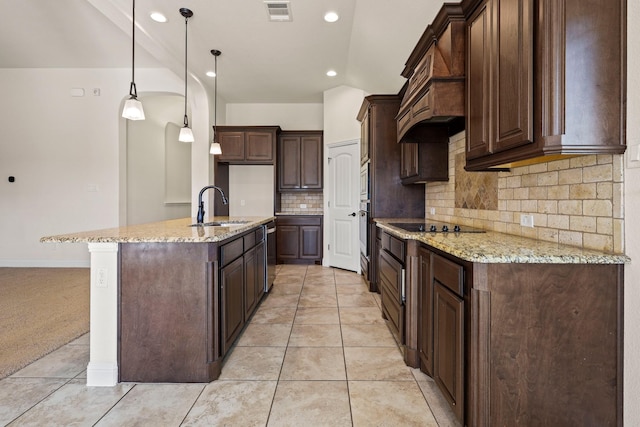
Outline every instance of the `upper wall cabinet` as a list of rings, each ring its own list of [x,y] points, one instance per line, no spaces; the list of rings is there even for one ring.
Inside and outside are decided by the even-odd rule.
[[[323,176],[322,172],[323,154],[323,131],[283,131],[280,135],[279,139],[277,168],[278,172],[278,191],[282,192],[293,191],[318,191],[323,189]]]
[[[465,21],[461,6],[457,4],[445,3],[431,25],[428,26],[410,56],[402,73],[404,77],[408,78],[397,117],[397,136],[399,142],[403,142],[403,137],[414,127],[421,124],[435,124],[440,125],[453,122],[460,131],[464,113],[464,101],[465,69],[464,65]]]
[[[279,126],[218,126],[217,131],[216,140],[221,144],[222,154],[217,157],[217,162],[224,162],[232,164],[274,164],[276,149],[277,136],[280,130]]]
[[[625,102],[626,86],[625,65],[626,13],[625,0],[597,0],[586,2],[580,0],[463,0],[462,7],[465,12],[467,45],[466,54],[466,170],[479,170],[512,167],[583,154],[620,154],[625,152]]]

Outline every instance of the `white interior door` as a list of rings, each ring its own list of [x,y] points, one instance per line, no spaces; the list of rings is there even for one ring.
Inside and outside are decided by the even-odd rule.
[[[328,161],[328,175],[327,210],[328,236],[327,265],[353,271],[360,273],[360,265],[359,258],[360,254],[359,241],[358,213],[359,205],[359,170],[360,158],[359,140],[333,144],[329,146]]]

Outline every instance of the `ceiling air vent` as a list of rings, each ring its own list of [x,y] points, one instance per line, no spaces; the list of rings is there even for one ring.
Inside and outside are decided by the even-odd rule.
[[[264,3],[267,9],[269,20],[277,22],[283,22],[292,21],[292,16],[289,1],[265,1]]]

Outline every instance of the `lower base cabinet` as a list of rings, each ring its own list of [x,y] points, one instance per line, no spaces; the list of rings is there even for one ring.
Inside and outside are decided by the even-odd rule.
[[[317,215],[293,215],[289,216],[278,216],[276,220],[277,264],[321,264],[323,255],[322,250],[322,216]]]
[[[623,264],[593,264],[473,263],[409,239],[406,276],[413,278],[407,283],[405,361],[432,377],[462,425],[484,427],[494,426],[567,425],[622,426],[622,304],[624,268]],[[415,346],[418,357],[408,357]]]
[[[218,243],[121,243],[119,251],[119,290],[118,361],[120,382],[209,382],[219,377],[224,356],[234,343],[262,297],[266,278],[265,237],[264,226]]]

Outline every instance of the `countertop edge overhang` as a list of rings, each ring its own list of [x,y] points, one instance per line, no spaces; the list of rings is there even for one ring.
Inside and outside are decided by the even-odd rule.
[[[236,225],[226,226],[189,226],[196,223],[196,218],[185,218],[112,228],[42,237],[39,242],[46,243],[187,243],[200,243],[219,242],[274,220],[275,216],[263,217],[216,216],[207,218],[204,222],[243,222]]]
[[[466,261],[478,263],[525,263],[548,264],[623,264],[632,261],[629,257],[623,254],[615,254],[529,238],[490,231],[483,233],[457,233],[453,232],[443,233],[417,232],[408,232],[389,224],[395,222],[424,222],[425,219],[386,218],[382,219],[374,219],[378,227],[401,239],[418,241]]]

